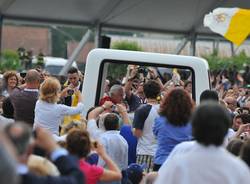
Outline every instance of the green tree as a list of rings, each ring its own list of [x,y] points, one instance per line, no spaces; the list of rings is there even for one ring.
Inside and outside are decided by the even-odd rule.
[[[235,65],[237,69],[240,70],[244,68],[244,65],[250,65],[250,57],[247,56],[244,50],[242,51],[238,54],[232,57],[222,57],[218,56],[218,50],[214,50],[212,54],[204,56],[202,57],[205,58],[208,62],[209,66],[211,70],[219,70],[225,68],[233,68]]]
[[[1,57],[0,66],[0,70],[3,72],[9,70],[16,70],[20,69],[21,65],[18,54],[17,53],[17,52],[10,50],[4,50],[2,53]]]
[[[125,41],[119,41],[112,43],[111,48],[113,49],[124,50],[137,51],[141,51],[143,50],[142,47],[139,46],[137,42]],[[120,76],[122,76],[126,75],[127,69],[127,65],[115,64],[114,65],[113,63],[109,65],[108,74],[108,76],[110,76],[115,79],[120,78]]]

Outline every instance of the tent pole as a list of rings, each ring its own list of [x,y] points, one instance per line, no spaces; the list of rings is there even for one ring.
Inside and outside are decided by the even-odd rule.
[[[232,58],[234,55],[235,57],[235,51],[233,43],[230,43],[231,53]]]
[[[181,52],[185,47],[188,42],[188,37],[183,38],[182,40],[177,46],[174,52],[174,54],[179,55]]]
[[[95,46],[96,48],[100,48],[101,46],[101,37],[102,27],[100,23],[98,22],[95,27]]]
[[[196,43],[197,35],[195,33],[191,33],[190,40],[191,44],[190,45],[190,51],[189,55],[195,56],[196,52]]]
[[[2,36],[3,30],[3,17],[1,14],[0,19],[0,57],[2,54],[2,38],[3,34]]]
[[[59,74],[60,75],[66,75],[67,72],[72,65],[72,64],[77,58],[77,57],[81,51],[82,49],[88,41],[90,37],[91,33],[91,31],[89,28],[87,31],[83,36],[77,47],[75,49],[68,60],[68,61],[62,69]]]

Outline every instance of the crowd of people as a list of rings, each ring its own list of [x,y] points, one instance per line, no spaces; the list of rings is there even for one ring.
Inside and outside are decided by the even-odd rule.
[[[200,99],[192,100],[192,75],[173,68],[170,78],[163,78],[155,68],[151,67],[144,68],[134,65],[129,65],[126,76],[119,80],[105,80],[104,93],[96,106],[85,110],[84,99],[82,92],[82,88],[84,81],[84,75],[74,67],[69,69],[66,82],[61,81],[38,68],[28,70],[24,77],[14,71],[5,72],[1,81],[0,150],[0,159],[2,163],[0,167],[0,181],[4,183],[15,184],[19,183],[26,184],[40,183],[45,184],[53,183],[57,184],[93,184],[98,183],[121,184],[147,184],[154,183],[158,184],[169,183],[173,184],[196,183],[214,183],[247,184],[250,180],[250,72],[248,67],[243,75],[233,71],[220,71],[212,72],[210,77],[212,89],[208,89],[202,92]]]

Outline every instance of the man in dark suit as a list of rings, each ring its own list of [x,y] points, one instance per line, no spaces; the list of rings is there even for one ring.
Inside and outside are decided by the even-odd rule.
[[[80,184],[84,184],[85,182],[82,172],[78,169],[78,163],[77,159],[69,155],[67,151],[59,147],[56,143],[51,135],[45,130],[40,128],[35,130],[35,137],[36,137],[35,141],[32,141],[32,133],[31,129],[27,124],[19,123],[15,123],[7,126],[5,130],[7,136],[11,141],[15,147],[17,151],[19,165],[18,163],[17,167],[17,171],[21,178],[21,184]],[[32,151],[33,145],[40,147],[49,154],[50,158],[54,163],[57,167],[62,176],[38,176],[29,172],[27,165],[26,166],[28,157]]]

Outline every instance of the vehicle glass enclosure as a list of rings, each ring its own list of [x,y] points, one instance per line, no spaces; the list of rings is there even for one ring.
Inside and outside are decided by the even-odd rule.
[[[98,105],[101,98],[106,95],[109,87],[106,82],[107,80],[111,83],[109,85],[113,83],[117,83],[117,81],[121,81],[122,85],[124,85],[126,81],[126,75],[131,72],[131,68],[136,67],[138,72],[137,73],[135,81],[134,79],[132,90],[135,90],[139,83],[142,83],[148,80],[153,79],[150,74],[151,71],[155,70],[157,74],[162,82],[166,91],[169,88],[177,87],[184,88],[185,84],[189,84],[190,93],[193,99],[196,100],[195,97],[196,96],[195,91],[195,75],[194,70],[190,67],[186,66],[170,65],[166,64],[146,63],[131,61],[117,60],[113,60],[105,59],[100,64],[98,80],[97,87],[97,91],[95,101],[95,105]]]
[[[51,75],[58,75],[62,69],[64,67],[62,66],[52,65],[49,65],[45,66],[45,71],[49,72]]]

